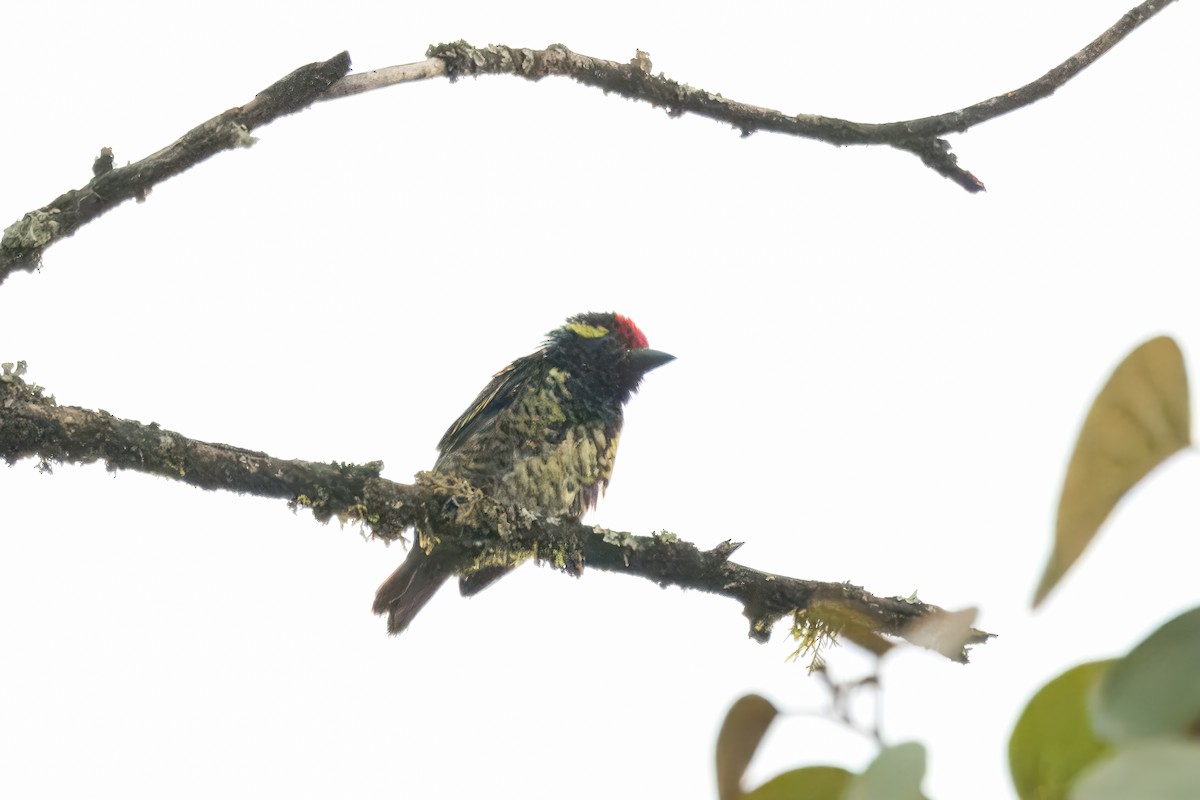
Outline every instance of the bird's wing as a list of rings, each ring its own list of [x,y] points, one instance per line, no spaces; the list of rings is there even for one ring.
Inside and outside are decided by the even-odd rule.
[[[438,445],[438,449],[443,457],[460,449],[481,432],[491,427],[500,413],[511,406],[523,390],[540,371],[546,353],[543,349],[517,360],[497,373],[472,404],[453,424],[445,433]]]

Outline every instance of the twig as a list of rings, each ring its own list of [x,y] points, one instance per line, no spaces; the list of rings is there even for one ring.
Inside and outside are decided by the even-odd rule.
[[[1047,97],[1117,44],[1123,38],[1175,0],[1147,0],[1123,15],[1115,24],[1077,53],[1030,84],[961,109],[930,117],[887,123],[864,123],[812,114],[792,115],[731,100],[651,73],[650,57],[640,51],[626,64],[576,54],[559,43],[540,50],[495,46],[475,48],[462,41],[430,47],[427,60],[348,76],[349,54],[342,53],[327,61],[300,68],[257,96],[251,103],[224,113],[195,128],[173,144],[133,164],[102,173],[79,189],[71,190],[7,227],[0,242],[0,284],[14,271],[36,269],[47,247],[128,198],[144,199],[154,185],[221,151],[254,143],[249,131],[317,101],[334,99],[401,83],[446,76],[452,80],[466,75],[511,74],[535,80],[551,75],[562,75],[591,86],[666,108],[671,115],[692,113],[728,123],[746,135],[759,131],[770,131],[841,145],[883,145],[913,153],[932,169],[970,192],[983,191],[984,183],[958,164],[943,134],[959,132]]]
[[[316,99],[322,101],[332,100],[398,84],[444,76],[446,72],[446,63],[441,59],[428,57],[425,61],[401,65],[345,76],[334,84],[323,94]]]
[[[106,412],[60,405],[23,379],[24,365],[6,364],[0,378],[0,455],[10,464],[24,458],[38,458],[44,470],[56,463],[90,463],[103,460],[109,470],[130,469],[177,480],[205,489],[220,489],[288,500],[292,505],[310,508],[319,520],[340,519],[360,522],[379,538],[396,539],[416,524],[434,528],[454,561],[465,565],[499,551],[535,552],[570,574],[579,574],[584,566],[639,576],[657,583],[719,594],[739,601],[750,623],[750,637],[764,643],[778,619],[797,614],[819,615],[822,631],[843,631],[857,642],[859,630],[904,637],[946,614],[940,608],[913,600],[877,597],[850,584],[810,581],[762,572],[728,560],[739,545],[727,541],[708,551],[668,534],[639,536],[566,522],[511,518],[486,501],[461,502],[472,490],[434,473],[410,486],[380,478],[381,462],[358,465],[275,459],[267,454],[228,445],[197,441],[157,426],[114,417]],[[970,628],[953,647],[937,648],[954,661],[967,661],[967,645],[985,642],[991,635]]]
[[[914,136],[932,136],[953,132],[962,132],[975,125],[1000,116],[1049,96],[1111,49],[1131,32],[1175,0],[1147,0],[1126,13],[1112,26],[1078,52],[1034,81],[1017,89],[985,100],[959,110],[933,116],[881,126],[885,131],[895,126],[901,126]]]

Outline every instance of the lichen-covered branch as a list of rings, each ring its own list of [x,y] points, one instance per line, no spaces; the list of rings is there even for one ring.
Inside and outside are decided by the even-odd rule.
[[[508,74],[536,80],[553,75],[566,76],[584,84],[664,108],[672,115],[692,113],[729,124],[746,135],[763,130],[841,145],[885,145],[917,155],[925,165],[972,193],[984,190],[984,184],[958,162],[943,134],[959,132],[1047,97],[1174,0],[1145,0],[1077,53],[1029,84],[964,108],[929,117],[886,123],[864,123],[813,114],[789,114],[740,102],[651,73],[651,59],[640,50],[627,64],[575,53],[559,43],[540,50],[497,45],[479,49],[461,41],[429,47],[425,61],[348,75],[350,60],[347,53],[296,70],[256,96],[250,103],[225,112],[194,128],[171,145],[129,166],[113,168],[113,152],[107,148],[101,153],[93,179],[79,189],[70,190],[6,228],[0,241],[0,284],[15,270],[34,270],[47,247],[113,207],[131,198],[144,199],[156,184],[221,151],[253,143],[249,132],[281,116],[296,112],[319,100],[330,100],[401,83],[446,76],[453,80],[467,75]]]
[[[463,41],[432,46],[426,55],[443,62],[450,80],[469,75],[511,74],[533,80],[552,75],[563,75],[587,85],[664,108],[672,115],[691,113],[728,123],[747,136],[757,131],[769,131],[822,141],[836,145],[886,145],[915,154],[928,166],[970,192],[983,191],[984,183],[960,166],[942,135],[961,131],[1047,97],[1113,47],[1123,38],[1174,0],[1147,0],[1131,10],[1087,46],[1039,78],[1023,87],[957,110],[929,117],[886,123],[864,123],[813,114],[788,115],[778,111],[731,100],[707,90],[695,88],[652,73],[649,57],[640,51],[626,64],[578,54],[558,43],[541,50],[496,46],[476,49]]]
[[[372,462],[365,465],[329,464],[272,458],[266,454],[237,447],[194,440],[162,428],[156,423],[146,424],[114,417],[107,412],[59,405],[38,386],[23,381],[24,364],[5,363],[0,378],[0,455],[10,464],[29,457],[38,458],[42,469],[49,471],[55,463],[87,464],[102,460],[110,470],[129,469],[173,479],[204,489],[221,489],[275,498],[312,497],[317,510],[344,508],[352,503],[366,480],[377,477],[382,464]]]
[[[111,470],[130,469],[178,480],[205,489],[220,489],[280,499],[310,509],[323,522],[335,517],[360,522],[377,538],[395,540],[414,525],[436,531],[449,557],[461,568],[509,552],[531,553],[573,575],[585,567],[640,576],[664,586],[671,585],[723,595],[740,602],[750,623],[750,637],[766,642],[775,623],[783,617],[806,618],[824,632],[843,633],[858,642],[883,633],[931,646],[919,629],[945,613],[939,608],[913,600],[876,597],[850,584],[812,581],[765,573],[728,560],[739,545],[728,541],[705,551],[668,533],[640,536],[567,522],[534,519],[520,510],[500,508],[466,483],[437,473],[422,474],[412,486],[382,479],[380,462],[357,465],[276,459],[266,454],[234,446],[196,441],[157,426],[117,418],[106,412],[61,405],[23,377],[24,364],[5,364],[0,379],[0,457],[10,464],[25,458],[37,458],[45,470],[57,463],[104,463]],[[987,641],[988,634],[969,628],[949,646],[936,647],[953,660],[966,661],[966,645]]]
[[[685,85],[662,75],[651,75],[649,59],[642,52],[625,64],[575,53],[559,43],[540,50],[495,45],[480,49],[461,41],[431,46],[426,55],[445,63],[445,72],[450,79],[487,74],[510,74],[533,80],[560,74],[589,86],[664,108],[672,117],[690,113],[730,124],[746,136],[762,131],[791,135],[839,145],[886,145],[915,153],[931,168],[973,193],[984,189],[984,184],[969,172],[959,167],[946,142],[928,133],[914,135],[903,123],[873,124],[811,114],[789,115],[779,111],[735,101],[713,92]]]

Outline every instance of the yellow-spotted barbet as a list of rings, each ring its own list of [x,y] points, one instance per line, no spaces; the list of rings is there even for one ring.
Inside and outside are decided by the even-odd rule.
[[[623,420],[623,408],[647,372],[674,359],[673,355],[650,349],[646,337],[629,318],[613,313],[586,313],[569,318],[563,326],[550,333],[543,347],[503,368],[441,438],[435,472],[463,479],[503,505],[520,508],[540,518],[579,519],[587,509],[593,508],[609,483]],[[436,546],[428,552],[417,541],[400,567],[378,588],[373,611],[388,615],[388,631],[401,633],[454,570],[438,558]],[[459,584],[464,594],[474,594],[513,566],[488,566],[461,575]]]

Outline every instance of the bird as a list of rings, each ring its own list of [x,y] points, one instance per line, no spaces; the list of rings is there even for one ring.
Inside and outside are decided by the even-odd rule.
[[[434,472],[464,480],[503,506],[519,508],[537,518],[577,520],[596,505],[610,481],[623,419],[623,409],[648,372],[675,359],[674,355],[649,348],[647,338],[630,318],[614,312],[573,315],[560,327],[550,332],[541,348],[516,360],[498,372],[440,439]],[[386,615],[389,634],[402,632],[456,569],[439,557],[437,545],[428,551],[415,541],[403,563],[378,587],[372,611]],[[516,566],[485,566],[459,576],[461,594],[473,595]]]

